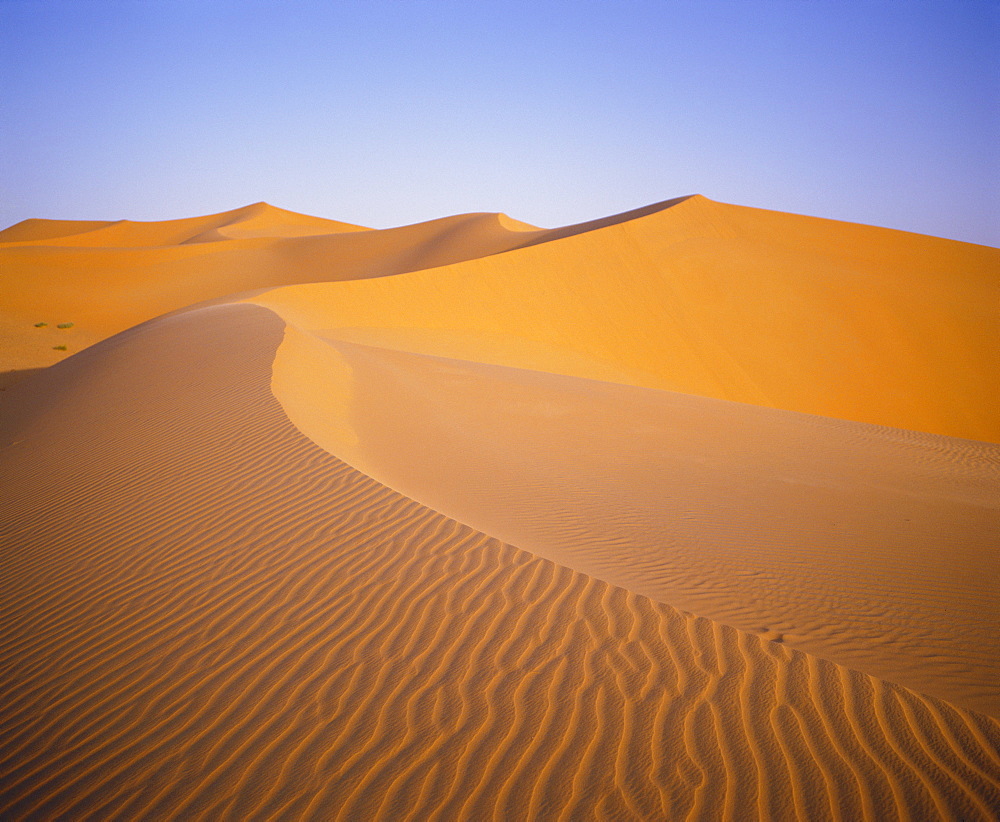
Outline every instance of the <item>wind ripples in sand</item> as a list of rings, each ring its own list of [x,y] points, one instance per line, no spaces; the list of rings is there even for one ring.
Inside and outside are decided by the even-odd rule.
[[[55,455],[13,445],[4,452],[5,469],[16,471],[26,492],[5,501],[0,572],[0,816],[6,819],[467,819],[928,818],[987,819],[1000,803],[1000,725],[995,721],[708,620],[697,618],[506,545],[403,497],[323,452],[291,427],[268,390],[269,361],[281,337],[281,324],[267,312],[244,305],[156,324],[129,342],[66,365],[92,371],[71,404],[24,432],[26,446],[62,428],[67,446]],[[183,368],[148,382],[144,376],[170,349],[195,344],[204,390],[176,392]],[[95,427],[90,417],[112,380],[123,398]],[[141,412],[146,400],[162,409],[154,418]],[[86,426],[88,438],[72,437],[75,425]]]

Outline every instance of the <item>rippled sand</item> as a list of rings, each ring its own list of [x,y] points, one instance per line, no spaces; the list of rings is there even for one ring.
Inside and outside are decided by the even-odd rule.
[[[994,558],[1000,523],[1000,417],[987,395],[995,373],[997,250],[878,229],[728,206],[694,196],[564,230],[535,229],[503,215],[466,215],[380,232],[258,205],[204,218],[144,224],[29,221],[0,233],[4,389],[0,407],[0,814],[3,819],[994,819],[1000,808],[1000,567]]]

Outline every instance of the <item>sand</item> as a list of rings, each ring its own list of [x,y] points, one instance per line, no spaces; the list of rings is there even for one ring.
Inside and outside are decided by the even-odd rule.
[[[1000,419],[986,392],[996,372],[998,251],[944,240],[720,204],[696,196],[565,229],[539,230],[502,215],[466,215],[380,232],[258,205],[208,217],[146,224],[31,221],[1,232],[4,387],[0,412],[0,819],[996,819],[1000,805],[1000,574],[995,554],[1000,522]]]

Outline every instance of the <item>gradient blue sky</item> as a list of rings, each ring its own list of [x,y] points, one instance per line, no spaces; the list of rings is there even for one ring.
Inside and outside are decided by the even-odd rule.
[[[579,222],[693,192],[728,202],[886,226],[1000,246],[1000,3],[969,0],[696,0],[455,1],[423,0],[304,2],[146,0],[0,0],[0,227],[28,217],[155,220],[214,213],[261,200],[290,209],[379,228],[469,211],[501,211],[544,227]]]

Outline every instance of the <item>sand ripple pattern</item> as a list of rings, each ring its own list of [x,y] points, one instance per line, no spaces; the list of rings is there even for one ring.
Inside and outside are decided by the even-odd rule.
[[[0,819],[343,819],[992,819],[1000,805],[1000,723],[762,639],[679,611],[498,542],[395,493],[321,451],[288,424],[269,392],[267,367],[282,330],[267,311],[242,306],[171,319],[64,366],[90,369],[80,391],[33,428],[10,427],[25,440],[0,454],[26,491],[3,502],[0,562]],[[163,350],[195,339],[201,357],[198,390],[177,391],[187,378],[182,368],[144,380],[155,363],[184,361]],[[93,425],[95,386],[103,379],[122,401]],[[31,449],[32,441],[60,432],[58,455]]]

